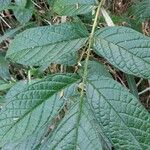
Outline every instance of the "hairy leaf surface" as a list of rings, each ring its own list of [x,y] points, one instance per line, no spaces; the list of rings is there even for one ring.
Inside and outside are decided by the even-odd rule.
[[[7,101],[6,105],[2,108],[0,115],[0,145],[2,146],[7,143],[10,143],[19,141],[24,140],[31,136],[43,126],[48,122],[52,121],[53,117],[55,117],[59,112],[64,104],[63,98],[62,97],[60,93],[63,89],[65,90],[79,80],[78,76],[70,74],[59,74],[55,75],[51,75],[50,77],[22,87],[19,92],[17,90],[16,94],[11,94],[6,98],[10,98]],[[11,97],[9,96],[12,95]]]
[[[107,77],[97,76],[90,76],[92,77],[88,79],[87,90],[87,99],[100,125],[102,125],[104,129],[104,131],[108,137],[112,142],[115,149],[141,150],[146,149],[150,149],[149,141],[150,137],[150,116],[148,112],[133,95],[129,93],[127,89],[126,89],[121,85],[112,79]]]
[[[67,63],[70,62],[71,57],[71,53],[75,55],[76,51],[80,49],[85,43],[87,38],[88,33],[86,29],[83,24],[77,23],[65,23],[63,24],[50,26],[40,27],[28,29],[17,36],[15,38],[10,46],[8,51],[7,53],[7,57],[18,63],[26,65],[43,65],[53,63],[61,63],[69,65],[71,65]]]
[[[46,134],[47,134],[49,126],[51,125],[49,124],[42,126],[39,130],[35,132],[29,137],[24,140],[17,142],[14,143],[14,142],[8,144],[8,143],[3,146],[2,149],[3,150],[15,149],[16,150],[32,150],[37,148],[40,143],[42,143],[43,139],[44,139]]]
[[[41,147],[42,150],[49,149],[53,149],[57,150],[62,149],[69,149],[74,150],[78,149],[85,150],[102,150],[103,148],[102,141],[101,130],[98,125],[94,122],[97,121],[93,119],[92,114],[89,109],[87,105],[85,104],[85,100],[82,104],[82,108],[80,103],[79,99],[81,98],[79,96],[78,99],[79,102],[77,103],[71,107],[68,113],[60,124],[54,132],[49,138]]]
[[[96,32],[94,42],[94,50],[97,54],[102,56],[108,60],[109,62],[122,71],[126,73],[141,77],[150,79],[150,38],[145,36],[138,32],[132,29],[124,27],[106,27]]]
[[[54,6],[53,7],[55,12],[56,12],[60,15],[65,15],[72,16],[80,14],[84,14],[90,12],[93,8],[94,10],[94,4],[95,6],[96,2],[95,0],[57,0],[54,2]]]

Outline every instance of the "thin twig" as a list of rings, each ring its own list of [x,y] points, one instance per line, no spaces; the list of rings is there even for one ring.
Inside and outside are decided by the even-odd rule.
[[[150,91],[150,87],[149,87],[144,90],[138,93],[138,95],[141,95],[149,91]]]
[[[3,19],[4,18],[0,16],[0,18],[7,26],[7,27],[11,28],[11,26]]]
[[[143,80],[142,78],[141,78],[136,85],[138,87],[141,83]]]
[[[87,54],[84,65],[83,77],[81,78],[83,79],[81,84],[80,82],[81,86],[82,84],[81,88],[80,96],[79,111],[79,115],[77,119],[77,123],[79,126],[79,124],[81,117],[82,110],[84,98],[84,93],[87,76],[88,72],[87,73],[88,67],[88,63],[90,56],[91,51],[91,47],[93,43],[93,39],[95,30],[97,25],[98,19],[100,12],[102,6],[105,1],[106,0],[101,0],[101,1],[98,6],[95,17],[94,22],[93,24],[91,33],[89,37],[88,44]],[[77,134],[76,138],[78,138],[78,128],[76,131],[76,136]]]

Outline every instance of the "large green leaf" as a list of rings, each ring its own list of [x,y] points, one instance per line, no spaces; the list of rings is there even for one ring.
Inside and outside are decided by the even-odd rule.
[[[90,76],[88,76],[86,92],[86,96],[83,101],[77,97],[77,101],[75,105],[69,109],[68,113],[55,130],[54,128],[54,132],[49,135],[48,139],[43,142],[40,149],[82,149],[90,149],[94,150],[107,149],[111,149],[111,142],[115,149],[126,149],[141,150],[150,148],[149,144],[150,136],[150,116],[148,112],[133,95],[128,92],[128,90],[108,76],[109,77],[104,77],[102,73],[98,75],[99,73],[95,71],[90,73]],[[109,139],[108,141],[107,136]]]
[[[60,15],[65,15],[72,16],[80,14],[84,14],[90,12],[93,8],[94,10],[94,4],[95,6],[96,2],[95,0],[57,0],[54,2],[54,6],[53,7],[55,12],[56,12]]]
[[[110,63],[119,69],[126,73],[141,77],[150,79],[150,38],[145,36],[138,32],[132,29],[125,27],[106,27],[96,32],[94,40],[94,50],[97,54],[102,56],[107,59]]]
[[[61,94],[62,90],[68,91],[67,90],[67,89],[78,81],[79,79],[77,75],[69,74],[58,74],[56,75],[51,75],[51,76],[41,80],[34,83],[29,83],[20,88],[20,91],[15,93],[12,92],[13,91],[15,92],[14,88],[9,95],[6,98],[8,99],[6,105],[3,106],[0,115],[0,146],[11,143],[15,143],[24,140],[31,137],[36,132],[46,125],[47,123],[51,124],[52,119],[57,116],[60,110],[61,110],[63,106],[65,101],[63,100],[64,98]],[[18,84],[16,88],[17,90],[18,88]],[[67,98],[66,96],[65,99]]]
[[[87,100],[91,107],[91,108],[95,115],[99,124],[103,126],[104,130],[104,131],[108,137],[112,142],[115,149],[138,150],[143,150],[150,149],[149,140],[150,142],[150,115],[149,113],[132,94],[129,93],[127,89],[126,89],[121,85],[112,79],[107,77],[93,75],[88,79],[87,90]]]
[[[7,58],[9,58],[18,63],[26,65],[43,65],[53,63],[61,63],[69,65],[71,65],[67,63],[73,58],[69,57],[73,54],[75,55],[76,51],[80,49],[85,43],[87,38],[88,33],[86,29],[82,24],[78,23],[65,23],[63,24],[50,26],[40,27],[28,29],[17,36],[15,38],[10,46],[8,51],[7,54]]]

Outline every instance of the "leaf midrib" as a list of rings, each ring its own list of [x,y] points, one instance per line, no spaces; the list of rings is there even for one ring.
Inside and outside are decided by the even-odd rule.
[[[87,40],[89,38],[87,37],[82,37],[80,38],[75,38],[71,40],[66,40],[52,43],[50,43],[43,45],[39,46],[39,45],[33,47],[20,49],[20,51],[18,51],[19,52],[29,50],[26,52],[28,52],[33,49],[38,48],[42,47],[41,48],[43,47],[53,45],[51,46],[58,44],[62,44],[60,43],[67,42],[77,40],[84,39],[82,40]],[[15,52],[11,53],[6,56],[7,57],[9,58],[10,56],[16,54],[17,52],[17,51]],[[86,42],[87,41],[85,41],[85,42]]]

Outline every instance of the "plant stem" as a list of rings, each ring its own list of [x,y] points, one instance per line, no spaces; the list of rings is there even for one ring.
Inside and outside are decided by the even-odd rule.
[[[87,68],[88,70],[88,63],[91,51],[91,47],[93,43],[93,38],[95,30],[97,25],[98,19],[100,12],[102,6],[105,1],[106,0],[101,0],[101,1],[98,6],[95,17],[94,22],[92,28],[92,30],[90,34],[88,42],[87,57],[86,57],[84,66],[83,79],[82,83],[85,84],[86,82],[87,75],[88,73]],[[81,94],[82,97],[83,93],[84,89],[82,89]]]
[[[91,34],[90,34],[88,42],[87,57],[86,57],[84,65],[83,78],[81,85],[82,86],[81,89],[80,97],[79,108],[79,114],[77,118],[77,124],[78,126],[76,132],[76,140],[77,142],[78,134],[78,129],[81,117],[83,104],[84,98],[84,86],[85,86],[88,73],[87,71],[88,69],[88,63],[91,51],[91,45],[92,47],[94,33],[97,25],[99,14],[102,6],[105,0],[101,0],[101,1],[98,6],[95,17],[94,22],[92,28]]]

